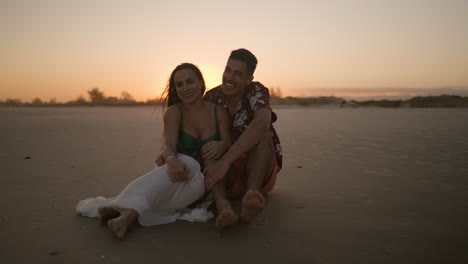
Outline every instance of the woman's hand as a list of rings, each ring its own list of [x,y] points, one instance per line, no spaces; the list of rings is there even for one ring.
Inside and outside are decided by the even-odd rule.
[[[164,144],[161,148],[160,152],[157,157],[155,161],[156,165],[159,167],[163,166],[166,162],[166,159],[168,155],[170,155],[174,154],[174,152],[168,151],[165,145]]]
[[[229,146],[230,145],[223,141],[212,141],[203,145],[201,150],[203,159],[206,160],[219,159],[225,152]]]
[[[189,178],[190,172],[190,171],[187,166],[183,163],[179,161],[175,155],[168,156],[166,161],[168,166],[167,172],[168,170],[168,175],[171,181],[174,182],[181,182],[185,181]]]
[[[163,166],[166,163],[164,159],[163,153],[161,152],[157,157],[155,161],[156,165],[159,167]]]

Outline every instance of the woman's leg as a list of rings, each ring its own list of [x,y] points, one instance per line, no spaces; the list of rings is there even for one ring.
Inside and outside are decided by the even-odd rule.
[[[120,212],[111,207],[107,206],[103,206],[98,208],[98,215],[99,213],[98,219],[100,223],[101,224],[105,224],[110,220],[118,217],[119,215],[120,217]]]

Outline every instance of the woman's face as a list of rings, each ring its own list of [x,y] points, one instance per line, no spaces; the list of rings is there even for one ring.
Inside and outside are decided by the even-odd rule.
[[[202,87],[202,83],[191,69],[184,69],[177,71],[174,75],[174,81],[177,95],[181,100],[182,102],[187,103],[192,103],[198,101],[196,100],[201,100],[202,95],[201,94]]]

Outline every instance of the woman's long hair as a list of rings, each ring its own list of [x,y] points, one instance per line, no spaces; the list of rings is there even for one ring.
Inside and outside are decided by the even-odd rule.
[[[205,94],[204,93],[206,88],[204,79],[202,73],[196,65],[189,63],[182,63],[175,68],[172,72],[167,82],[165,89],[161,95],[160,100],[163,100],[163,109],[168,107],[174,104],[181,102],[181,99],[177,95],[176,87],[175,85],[174,76],[176,72],[185,69],[189,69],[193,71],[200,82],[201,80],[202,86],[201,95]]]

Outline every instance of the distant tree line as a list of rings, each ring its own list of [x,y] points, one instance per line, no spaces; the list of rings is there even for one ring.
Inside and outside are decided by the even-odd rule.
[[[414,97],[406,100],[374,100],[358,101],[352,100],[348,101],[342,98],[333,96],[311,97],[288,97],[282,98],[271,94],[271,103],[275,105],[288,105],[311,106],[315,106],[332,105],[340,107],[373,107],[396,108],[400,107],[421,108],[464,108],[468,107],[468,97],[464,97],[456,95],[423,96]]]
[[[345,99],[333,96],[311,97],[282,97],[282,93],[280,87],[272,87],[270,90],[270,97],[272,105],[285,105],[314,106],[319,106],[356,107],[378,107],[393,108],[402,107],[425,108],[440,108],[463,107],[468,107],[468,97],[464,97],[456,95],[424,96],[420,96],[405,100],[377,100],[357,101],[353,100],[347,101]],[[108,96],[102,91],[97,86],[87,91],[88,96],[88,100],[80,94],[76,99],[63,103],[58,103],[54,97],[48,101],[44,101],[38,97],[29,102],[23,102],[19,99],[7,99],[4,101],[0,101],[0,106],[48,106],[46,107],[55,106],[130,106],[161,105],[163,101],[158,98],[154,99],[148,99],[145,101],[136,101],[132,95],[126,91],[122,91],[120,97]]]
[[[99,89],[97,86],[87,91],[88,96],[88,100],[80,94],[77,98],[64,103],[57,102],[55,98],[51,98],[49,101],[45,101],[39,98],[35,98],[30,102],[23,102],[19,99],[11,99],[9,98],[4,101],[0,101],[0,106],[30,106],[39,107],[44,106],[48,107],[53,106],[132,106],[155,105],[161,104],[160,99],[148,99],[145,101],[136,101],[130,93],[126,91],[122,91],[120,97],[110,96],[106,96],[104,92]]]
[[[357,101],[350,101],[349,104],[355,107],[388,107],[392,108],[401,107],[424,108],[464,108],[468,107],[468,97],[464,97],[456,95],[440,95],[438,96],[422,96],[414,97],[410,99],[406,100],[379,100]]]
[[[319,97],[291,97],[290,96],[283,98],[275,97],[271,97],[271,103],[275,105],[290,105],[309,106],[332,105],[341,105],[346,104],[346,100],[345,100],[341,98],[332,96],[326,97],[325,96]]]

